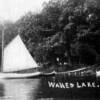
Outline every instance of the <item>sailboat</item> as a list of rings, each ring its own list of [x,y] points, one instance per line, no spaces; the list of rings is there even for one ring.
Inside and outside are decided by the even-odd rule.
[[[50,73],[45,73],[38,71],[37,72],[36,69],[38,69],[40,67],[33,58],[26,47],[21,38],[19,34],[4,48],[3,47],[2,62],[2,72],[0,74],[0,78],[27,78],[34,77],[42,75],[43,76],[48,76],[60,74],[64,74],[64,72],[62,72],[59,73],[54,71]],[[79,72],[80,73],[80,68],[79,70],[70,71],[65,72],[67,74],[70,76],[69,74],[75,73],[75,77],[77,72],[78,73]],[[100,77],[100,71],[97,71],[96,74],[97,77]],[[32,71],[34,72],[30,71],[32,72],[27,72],[27,70],[34,70],[36,71]],[[84,71],[84,69],[81,69],[82,70]]]
[[[2,72],[0,74],[0,78],[27,78],[31,77],[38,76],[42,73],[38,71],[34,71],[30,73],[26,71],[26,73],[23,72],[23,71],[27,70],[31,69],[29,70],[33,69],[33,70],[38,68],[39,66],[33,58],[26,47],[21,38],[20,35],[18,35],[4,48],[3,53],[2,68]],[[22,70],[23,73],[21,73]]]

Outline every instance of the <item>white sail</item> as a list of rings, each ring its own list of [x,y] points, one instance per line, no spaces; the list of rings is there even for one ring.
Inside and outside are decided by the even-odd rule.
[[[32,68],[38,67],[37,63],[35,61],[32,57],[27,49],[24,44],[19,35],[18,35],[8,44],[7,48],[6,46],[4,50],[3,65],[3,72],[5,72],[18,71],[22,70]]]

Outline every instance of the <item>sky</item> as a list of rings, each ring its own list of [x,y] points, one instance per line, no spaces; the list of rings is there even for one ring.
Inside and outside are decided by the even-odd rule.
[[[25,15],[26,13],[31,11],[34,12],[38,12],[42,9],[43,5],[42,5],[44,1],[47,2],[50,0],[0,0],[0,20],[9,20],[14,22],[18,20],[21,16]]]

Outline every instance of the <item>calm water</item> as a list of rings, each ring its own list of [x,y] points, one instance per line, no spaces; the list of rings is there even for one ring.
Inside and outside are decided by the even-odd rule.
[[[43,78],[27,79],[14,79],[4,80],[0,80],[0,100],[97,100],[98,97],[98,99],[99,100],[99,97],[100,93],[99,82],[95,83],[94,82],[94,81],[87,84],[86,82],[81,84],[80,82],[76,84],[74,81],[70,83],[71,82],[64,81],[64,79],[60,79],[60,81],[58,78],[52,77],[48,78],[47,76],[47,78]],[[81,86],[86,87],[85,89],[81,88],[83,87]],[[74,84],[76,85],[73,85]],[[87,89],[88,88],[90,89]]]

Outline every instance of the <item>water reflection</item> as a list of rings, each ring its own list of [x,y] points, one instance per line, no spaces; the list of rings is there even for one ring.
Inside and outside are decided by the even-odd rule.
[[[97,96],[99,96],[100,98],[100,87],[98,88],[87,88],[83,89],[85,88],[76,89],[72,88],[73,89],[69,88],[70,89],[66,88],[65,87],[63,84],[63,88],[59,85],[60,83],[64,84],[69,81],[65,76],[65,78],[61,78],[61,79],[58,77],[41,77],[43,78],[27,79],[14,79],[4,80],[0,80],[0,100],[96,100]],[[55,85],[54,86],[50,86],[49,82],[53,82],[53,85],[55,82]],[[97,82],[96,83],[96,84],[100,84],[100,81],[99,81]],[[90,80],[89,78],[88,82]],[[92,80],[93,82],[93,79]]]
[[[38,89],[40,81],[39,83],[40,80],[38,79],[33,79],[35,80],[29,79],[15,79],[11,80],[4,80],[0,81],[0,100],[3,100],[1,99],[6,100],[35,100],[36,92]]]

